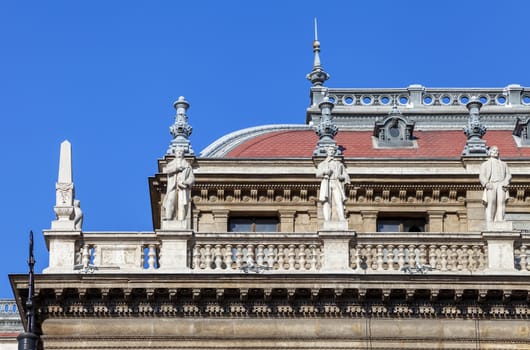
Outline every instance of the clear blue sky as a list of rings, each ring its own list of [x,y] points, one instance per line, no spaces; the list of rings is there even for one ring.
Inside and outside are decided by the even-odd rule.
[[[84,230],[152,230],[147,178],[157,171],[156,159],[164,155],[171,138],[168,129],[175,117],[172,102],[183,94],[192,105],[188,113],[193,130],[191,141],[197,153],[220,136],[240,128],[273,123],[304,123],[310,84],[305,78],[312,65],[313,17],[318,16],[323,66],[332,77],[326,84],[332,87],[405,87],[416,82],[431,87],[503,87],[511,83],[530,86],[528,19],[530,7],[529,1],[170,1],[34,1],[2,0],[0,4],[0,115],[2,121],[0,143],[0,187],[3,254],[0,258],[0,297],[12,297],[7,273],[26,273],[27,238],[30,228],[36,233],[37,272],[48,266],[48,257],[41,230],[49,227],[52,220],[60,142],[67,138],[73,145],[75,187],[85,214]]]

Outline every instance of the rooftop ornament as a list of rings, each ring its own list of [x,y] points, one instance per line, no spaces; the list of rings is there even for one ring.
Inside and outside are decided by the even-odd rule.
[[[194,155],[189,138],[192,132],[192,127],[188,124],[187,111],[190,105],[183,96],[180,96],[177,101],[175,101],[173,105],[176,110],[175,120],[174,124],[170,126],[170,132],[173,137],[173,139],[170,144],[167,154],[170,155],[174,154],[176,149],[179,148],[183,149],[185,155]]]
[[[476,96],[472,96],[466,106],[469,111],[469,118],[468,125],[464,128],[464,132],[468,139],[464,148],[462,155],[465,156],[486,156],[488,152],[487,151],[486,141],[482,140],[482,138],[486,132],[487,128],[482,123],[480,117],[480,109],[483,105]]]
[[[315,150],[313,154],[315,156],[325,156],[327,152],[328,147],[332,146],[336,148],[336,155],[340,155],[341,153],[340,149],[336,146],[336,142],[333,137],[338,133],[338,127],[333,123],[331,113],[334,105],[326,95],[320,103],[319,102],[319,107],[321,111],[320,124],[314,128],[316,133],[320,138],[318,142]]]
[[[384,147],[409,147],[413,146],[413,132],[415,123],[407,120],[400,112],[396,103],[396,99],[394,96],[394,103],[391,111],[389,112],[388,117],[381,121],[376,121],[374,128],[374,136],[377,138],[379,146]]]
[[[329,79],[329,74],[323,70],[321,64],[319,55],[320,51],[320,43],[318,40],[318,35],[317,20],[315,17],[314,24],[315,38],[313,42],[314,62],[312,71],[307,75],[307,79],[310,80],[313,86],[322,86],[325,81]]]

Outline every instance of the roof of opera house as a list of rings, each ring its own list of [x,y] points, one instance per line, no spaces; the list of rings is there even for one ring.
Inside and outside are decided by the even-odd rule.
[[[488,147],[497,145],[503,159],[530,159],[530,89],[512,83],[504,88],[429,88],[419,85],[411,85],[405,88],[379,89],[344,89],[315,86],[311,87],[310,104],[306,111],[306,124],[286,124],[258,126],[232,132],[215,141],[200,153],[201,158],[311,158],[319,141],[318,131],[324,121],[332,123],[338,132],[333,138],[346,158],[371,159],[389,159],[393,158],[410,159],[460,159],[469,139],[464,130],[473,128],[476,121],[485,132],[480,135]],[[388,138],[389,122],[400,119],[407,142],[389,144],[378,140]]]
[[[311,127],[302,125],[298,127],[292,126],[270,126],[247,129],[243,132],[235,132],[222,138],[201,153],[201,157],[222,158],[301,158],[312,157],[318,137]],[[338,132],[335,138],[345,157],[354,158],[375,158],[379,159],[390,158],[443,159],[460,159],[467,139],[462,130],[433,130],[415,131],[413,145],[408,147],[378,147],[372,131],[366,130],[344,130]],[[489,146],[498,145],[503,159],[524,158],[530,158],[530,147],[519,147],[511,130],[493,130],[487,132],[483,138]]]

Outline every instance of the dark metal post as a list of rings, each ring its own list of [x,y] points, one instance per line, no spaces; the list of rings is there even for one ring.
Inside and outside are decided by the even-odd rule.
[[[18,344],[18,350],[36,350],[39,338],[35,333],[35,318],[34,295],[34,269],[35,261],[33,253],[33,233],[34,232],[30,231],[29,248],[29,257],[28,261],[29,271],[29,278],[28,295],[26,303],[26,309],[27,323],[26,332],[21,332],[17,338]]]

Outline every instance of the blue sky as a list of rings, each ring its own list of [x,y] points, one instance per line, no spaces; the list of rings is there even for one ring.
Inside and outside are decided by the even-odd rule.
[[[41,230],[49,228],[52,221],[60,142],[67,138],[73,145],[74,183],[85,214],[84,230],[152,230],[147,178],[158,170],[156,160],[164,155],[171,138],[168,129],[174,119],[173,101],[183,94],[191,104],[188,114],[193,130],[191,141],[196,153],[224,134],[242,128],[263,124],[304,122],[310,84],[305,78],[312,65],[313,17],[318,17],[322,64],[332,78],[326,84],[331,87],[405,87],[416,82],[431,87],[503,87],[511,83],[530,86],[528,19],[530,2],[523,1],[127,1],[34,1],[4,0],[0,3],[0,114],[2,122],[0,144],[1,237],[5,251],[0,257],[0,297],[12,297],[7,273],[26,273],[28,230],[33,229],[36,235],[37,272],[48,266],[48,257]]]

